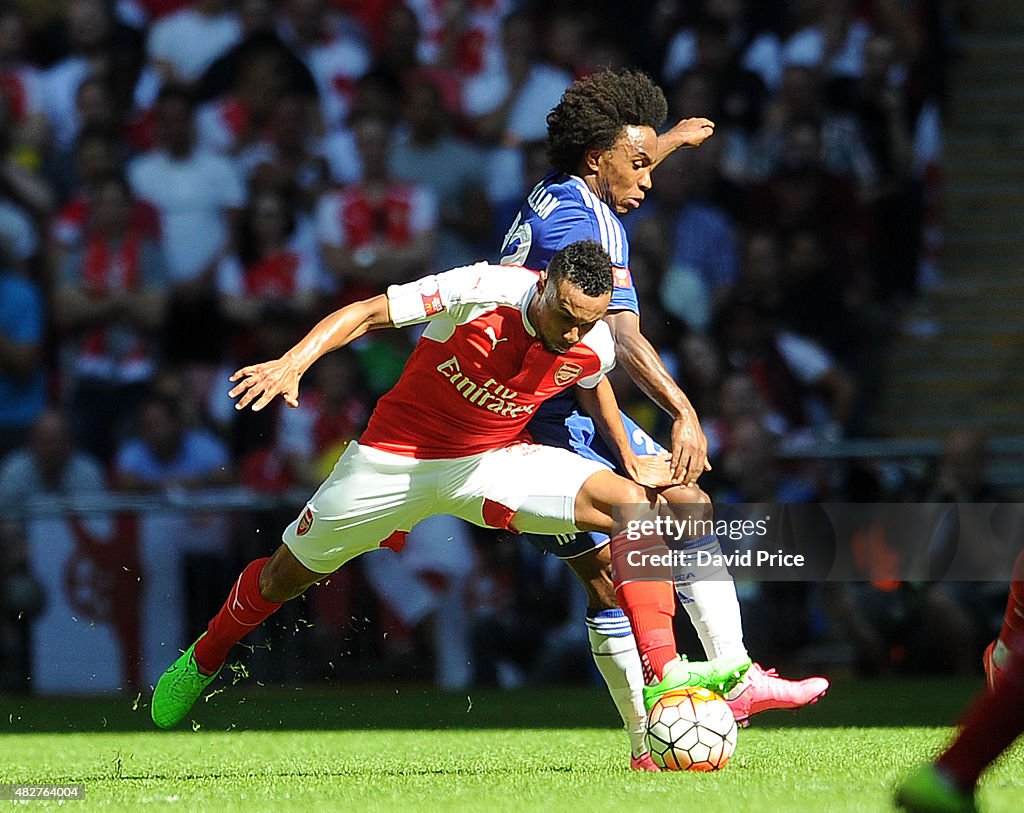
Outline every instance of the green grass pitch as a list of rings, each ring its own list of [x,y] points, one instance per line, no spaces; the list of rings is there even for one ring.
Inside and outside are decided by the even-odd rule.
[[[152,730],[146,698],[51,700],[0,696],[0,783],[85,783],[87,800],[67,803],[71,810],[226,810],[450,811],[695,811],[733,813],[830,813],[890,810],[891,787],[911,766],[934,753],[948,737],[957,712],[982,682],[978,681],[874,681],[838,683],[818,706],[795,713],[769,712],[740,734],[737,751],[727,768],[715,774],[633,774],[626,768],[626,742],[609,701],[598,688],[471,692],[467,695],[444,695],[413,686],[369,691],[318,688],[263,690],[238,685],[196,706],[193,722],[172,733]],[[987,777],[980,792],[984,812],[1019,812],[1024,791],[1024,749],[1017,747]]]

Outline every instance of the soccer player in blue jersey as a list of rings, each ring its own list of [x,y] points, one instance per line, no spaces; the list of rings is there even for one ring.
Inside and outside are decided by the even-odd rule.
[[[697,147],[714,133],[714,123],[704,118],[683,119],[660,137],[657,133],[668,115],[664,93],[642,72],[604,70],[572,83],[548,117],[548,157],[553,169],[532,191],[505,236],[500,263],[542,270],[557,250],[581,238],[601,242],[613,260],[615,285],[606,320],[616,341],[616,358],[643,392],[672,417],[671,462],[674,479],[687,488],[676,488],[668,499],[705,504],[708,499],[695,482],[708,469],[707,442],[691,403],[669,374],[657,352],[640,331],[638,298],[629,271],[629,242],[619,217],[640,206],[652,185],[652,170],[678,147]],[[610,547],[606,536],[581,533],[573,537],[531,537],[531,542],[567,562],[588,590],[588,630],[594,657],[630,735],[634,770],[656,770],[642,742],[646,715],[641,695],[644,684],[657,684],[677,662],[674,640],[665,640],[676,601],[668,584],[638,581],[612,585]],[[745,656],[740,610],[731,576],[722,571],[702,574],[676,574],[675,587],[709,657]],[[567,448],[616,470],[615,457],[599,437],[590,418],[579,410],[570,392],[544,402],[527,429],[536,442]],[[795,708],[817,700],[829,686],[823,677],[789,682],[755,664],[728,700],[738,720],[771,708]],[[621,418],[639,454],[665,451],[626,415]],[[688,542],[687,548],[718,550],[718,540],[713,535]],[[616,591],[630,612],[629,619],[618,606]]]

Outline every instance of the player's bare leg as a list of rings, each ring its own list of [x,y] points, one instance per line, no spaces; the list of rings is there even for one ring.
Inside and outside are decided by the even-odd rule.
[[[643,700],[644,682],[640,659],[628,619],[618,605],[611,575],[611,558],[608,544],[564,560],[585,588],[588,600],[587,627],[592,655],[622,720],[630,740],[631,754],[630,765],[633,770],[658,771],[648,752],[644,740],[647,716]]]
[[[242,571],[221,609],[209,623],[207,630],[168,669],[160,678],[154,691],[151,712],[153,721],[162,728],[170,728],[182,720],[205,689],[216,677],[224,663],[231,647],[270,616],[285,602],[300,595],[310,586],[327,575],[307,570],[283,543],[271,557],[253,561]]]
[[[717,567],[674,572],[674,581],[676,594],[690,618],[708,658],[732,658],[749,657],[743,639],[742,617],[733,579],[726,567]],[[829,688],[828,679],[818,676],[794,681],[780,678],[774,669],[765,669],[755,662],[739,684],[728,693],[726,700],[740,725],[747,724],[752,715],[772,709],[794,709],[817,702]],[[702,489],[692,486],[667,488],[660,493],[670,505],[679,506],[695,518],[712,519],[711,498]],[[690,550],[716,554],[722,552],[716,535],[712,535],[681,541]]]

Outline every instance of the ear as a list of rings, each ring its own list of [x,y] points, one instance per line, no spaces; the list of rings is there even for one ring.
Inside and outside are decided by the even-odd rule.
[[[584,161],[588,169],[592,172],[597,172],[598,170],[600,159],[604,152],[599,149],[593,148],[585,151],[584,156]]]
[[[538,293],[543,293],[544,289],[545,289],[548,277],[548,274],[546,270],[539,271],[537,286]]]

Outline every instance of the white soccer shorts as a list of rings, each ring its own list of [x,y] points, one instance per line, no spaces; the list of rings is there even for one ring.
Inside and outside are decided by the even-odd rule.
[[[303,566],[317,573],[329,574],[354,557],[379,547],[400,547],[400,537],[422,519],[438,514],[451,514],[483,527],[508,528],[515,531],[550,535],[575,532],[574,511],[576,496],[589,476],[607,469],[602,464],[587,460],[567,450],[525,443],[462,458],[421,460],[351,443],[299,516],[285,529],[282,539]]]

